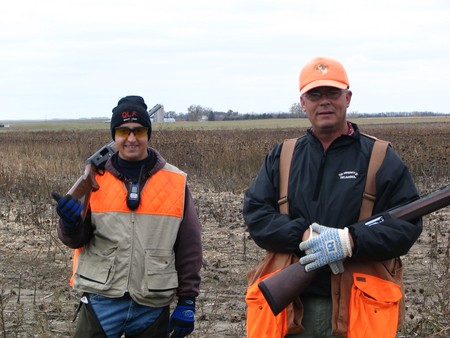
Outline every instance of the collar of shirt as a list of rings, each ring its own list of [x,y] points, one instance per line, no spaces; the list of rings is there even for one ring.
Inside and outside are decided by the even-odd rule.
[[[353,135],[355,131],[353,127],[352,123],[347,121],[347,134],[344,135],[351,136]],[[310,128],[311,133],[314,135],[314,131],[313,128]]]

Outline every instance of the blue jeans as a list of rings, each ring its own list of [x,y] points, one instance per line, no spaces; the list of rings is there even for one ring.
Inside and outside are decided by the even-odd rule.
[[[108,338],[118,338],[124,333],[127,335],[135,335],[143,331],[156,321],[166,307],[150,307],[141,305],[135,302],[128,294],[119,298],[110,298],[95,294],[86,294],[89,301],[105,333]]]

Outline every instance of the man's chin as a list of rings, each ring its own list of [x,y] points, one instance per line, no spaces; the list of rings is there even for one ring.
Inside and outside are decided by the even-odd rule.
[[[334,121],[329,120],[327,121],[321,121],[319,124],[318,122],[316,128],[319,129],[326,131],[327,130],[332,131],[337,129],[336,126],[336,122]]]

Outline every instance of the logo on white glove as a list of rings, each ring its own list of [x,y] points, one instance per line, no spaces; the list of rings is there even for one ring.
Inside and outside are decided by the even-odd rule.
[[[336,244],[337,243],[333,240],[332,240],[325,242],[325,243],[328,253],[333,253],[337,251]]]

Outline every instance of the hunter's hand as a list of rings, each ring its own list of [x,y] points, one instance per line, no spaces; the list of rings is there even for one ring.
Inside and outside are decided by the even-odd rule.
[[[194,330],[195,312],[195,298],[185,297],[180,297],[177,305],[175,309],[170,318],[169,325],[168,329],[169,333],[173,331],[170,337],[173,338],[180,338],[184,337],[188,335]]]
[[[339,272],[343,271],[342,260],[347,257],[351,257],[352,253],[352,249],[350,241],[350,236],[348,232],[348,228],[340,229],[325,227],[314,222],[309,228],[314,235],[307,240],[300,243],[300,250],[305,251],[306,255],[300,258],[300,263],[305,265],[305,270],[308,271],[314,270],[331,263],[336,263],[334,267],[330,265],[330,268]]]
[[[333,274],[337,274],[345,272],[344,271],[343,260],[344,259],[333,262],[331,262],[328,264]],[[309,229],[305,230],[305,234],[303,237],[303,241],[305,241],[319,235],[319,233],[313,230],[310,224]],[[305,250],[306,255],[309,255],[313,253],[312,249],[309,249]]]
[[[82,213],[83,207],[81,203],[70,195],[67,195],[61,198],[58,194],[52,192],[52,196],[58,201],[56,208],[57,213],[60,217],[65,227],[69,228],[73,228],[77,225],[82,221]]]

